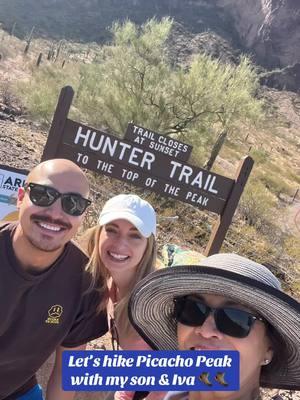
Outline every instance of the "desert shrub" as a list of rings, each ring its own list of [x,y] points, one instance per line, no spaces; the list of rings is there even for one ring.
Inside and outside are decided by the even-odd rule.
[[[35,70],[33,74],[33,78],[28,81],[17,83],[17,89],[22,103],[27,110],[31,117],[41,122],[46,125],[49,125],[52,119],[54,111],[60,91],[63,86],[70,85],[76,90],[78,83],[78,79],[76,66],[69,64],[63,69],[55,65],[48,66]]]
[[[15,93],[13,89],[12,83],[8,80],[6,79],[4,79],[0,81],[0,101],[7,106],[8,106],[12,105],[15,101],[16,97]]]
[[[250,154],[251,156],[254,160],[256,164],[263,164],[267,162],[269,157],[269,154],[263,149],[252,149]]]
[[[293,294],[297,296],[300,301],[300,237],[296,237],[292,235],[289,235],[286,239],[283,246],[283,252],[288,255],[291,259],[291,264],[289,270],[290,275],[293,277],[292,281],[292,285],[291,285],[294,292]]]
[[[222,247],[222,250],[226,252],[233,252],[238,254],[243,255],[252,259],[259,262],[266,262],[267,260],[276,259],[276,250],[274,246],[268,240],[268,239],[253,226],[248,225],[240,221],[232,224],[227,233],[226,238]]]
[[[274,208],[276,207],[277,203],[276,199],[262,183],[256,180],[248,183],[242,196],[238,208],[240,214],[244,219],[248,225],[253,226],[259,230],[263,231],[272,224],[274,212]]]
[[[202,54],[195,55],[188,68],[174,67],[168,59],[166,45],[172,24],[171,19],[165,18],[160,21],[151,19],[140,27],[129,21],[122,24],[118,23],[114,24],[111,30],[112,36],[111,44],[103,47],[97,58],[97,62],[81,64],[75,74],[68,69],[42,68],[41,72],[35,72],[31,81],[26,87],[25,102],[31,114],[49,122],[59,87],[66,83],[73,84],[76,94],[74,105],[78,111],[80,118],[97,127],[108,127],[111,131],[123,134],[129,121],[134,121],[138,124],[173,137],[198,145],[200,136],[201,145],[211,149],[211,143],[215,141],[221,130],[230,136],[236,129],[240,122],[255,124],[262,117],[262,101],[255,96],[259,85],[256,69],[246,57],[241,58],[239,65],[229,65]]]
[[[298,174],[293,171],[287,171],[286,174],[287,178],[292,181],[294,181],[298,184],[300,185],[300,174]]]
[[[7,58],[12,56],[14,51],[13,47],[10,42],[9,37],[9,35],[5,32],[1,30],[0,31],[0,47],[1,61],[6,59]]]
[[[298,266],[298,270],[300,273],[300,238],[298,238],[294,236],[289,236],[285,241],[284,245],[286,253],[295,259],[295,260],[299,260],[296,262],[298,263],[297,268]]]
[[[22,48],[24,43],[20,40],[14,36],[10,35],[6,32],[4,30],[0,29],[0,53],[2,56],[2,60],[4,60],[8,58],[11,58],[15,56],[19,53]]]
[[[273,174],[271,173],[265,173],[261,175],[260,179],[267,189],[274,194],[279,198],[281,194],[284,194],[289,196],[292,194],[292,190],[291,186],[287,184],[282,176]]]

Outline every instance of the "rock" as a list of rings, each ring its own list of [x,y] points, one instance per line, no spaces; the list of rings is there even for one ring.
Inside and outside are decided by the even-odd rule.
[[[24,119],[18,119],[16,122],[20,125],[26,125],[29,123]]]
[[[204,53],[227,63],[236,64],[238,63],[240,52],[232,46],[230,41],[211,31],[194,34],[188,31],[182,24],[175,22],[173,25],[171,33],[167,43],[169,57],[174,65],[180,64],[183,65],[189,65],[192,59],[193,55],[200,53]]]
[[[300,62],[292,66],[288,66],[282,69],[267,72],[261,75],[260,80],[260,84],[275,88],[279,90],[284,90],[296,92],[300,92]]]
[[[4,28],[9,31],[14,22],[21,26],[24,31],[29,31],[37,19],[41,22],[35,34],[45,37],[59,38],[64,37],[68,40],[87,42],[95,41],[103,43],[112,38],[107,29],[115,20],[123,21],[127,18],[139,24],[143,23],[154,15],[159,19],[164,16],[168,15],[187,26],[189,31],[195,34],[202,34],[209,31],[230,41],[242,51],[248,51],[255,54],[256,61],[268,68],[284,67],[300,62],[300,9],[299,0],[150,0],[115,0],[104,2],[99,6],[99,0],[60,0],[60,8],[54,7],[58,0],[27,0],[26,4],[17,0],[1,1],[0,14],[0,20],[4,21]],[[23,17],[28,9],[33,9],[34,13],[27,13],[26,22]],[[214,46],[209,49],[218,55],[219,49]],[[81,10],[80,17],[77,11]]]
[[[17,116],[22,114],[21,108],[17,106],[9,105],[1,103],[0,104],[0,111],[6,114],[8,114],[12,115]]]
[[[6,120],[15,121],[15,120],[14,116],[10,115],[0,111],[0,119],[2,120]]]
[[[217,0],[217,5],[230,13],[233,19],[235,28],[238,32],[241,40],[246,49],[251,50],[256,56],[257,61],[268,68],[283,67],[300,62],[300,7],[299,0],[250,0]]]

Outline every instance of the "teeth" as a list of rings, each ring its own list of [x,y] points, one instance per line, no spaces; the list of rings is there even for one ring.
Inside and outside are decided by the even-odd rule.
[[[56,226],[51,225],[44,223],[39,223],[39,225],[45,229],[46,229],[57,232],[61,230],[61,228]]]
[[[112,257],[117,259],[121,261],[123,261],[127,259],[128,257],[128,256],[115,253],[111,252],[108,253],[112,256]]]

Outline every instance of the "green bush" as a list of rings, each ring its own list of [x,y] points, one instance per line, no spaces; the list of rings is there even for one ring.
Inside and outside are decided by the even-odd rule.
[[[298,184],[300,185],[300,175],[295,173],[296,172],[291,171],[287,171],[286,174],[287,178],[292,181],[294,181]]]
[[[97,56],[97,62],[84,64],[74,71],[70,67],[62,69],[48,66],[34,73],[33,77],[22,92],[26,106],[32,115],[49,123],[59,88],[67,83],[73,85],[76,92],[76,98],[74,102],[78,117],[97,127],[105,126],[114,132],[124,133],[129,120],[148,128],[180,139],[184,138],[186,142],[208,147],[215,140],[221,131],[225,131],[229,136],[235,130],[241,121],[255,123],[262,117],[262,102],[255,97],[259,85],[256,70],[247,58],[241,58],[239,66],[224,64],[205,55],[196,55],[188,69],[178,66],[174,68],[168,59],[166,45],[172,24],[171,19],[165,18],[159,22],[152,18],[140,27],[128,21],[123,24],[115,24],[111,30],[113,38],[111,45],[103,47]]]
[[[267,162],[269,158],[269,153],[262,149],[252,149],[250,153],[250,155],[254,160],[256,165],[257,164],[263,164]]]
[[[260,178],[261,181],[269,191],[276,195],[279,198],[281,194],[284,194],[290,196],[292,193],[292,188],[285,182],[283,177],[279,175],[275,175],[271,173],[264,173]]]
[[[257,181],[253,181],[250,183],[248,183],[242,196],[239,204],[238,209],[240,214],[246,221],[248,225],[253,226],[258,230],[265,231],[265,228],[270,226],[273,220],[274,210],[277,204],[276,198],[269,192],[263,184]]]
[[[70,85],[76,90],[78,83],[78,73],[76,67],[69,64],[63,69],[57,65],[46,66],[35,70],[32,78],[28,81],[18,83],[17,86],[18,94],[23,104],[28,111],[30,116],[46,125],[50,125],[53,115],[60,91],[63,86]]]

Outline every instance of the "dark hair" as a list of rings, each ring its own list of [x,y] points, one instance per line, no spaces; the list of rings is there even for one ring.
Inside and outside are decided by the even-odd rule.
[[[276,371],[276,370],[281,369],[284,365],[288,366],[288,356],[287,345],[282,337],[279,333],[272,325],[268,324],[267,329],[267,336],[269,337],[273,351],[273,356],[271,361],[269,364],[262,367],[262,372],[264,375],[264,372],[269,374]]]

